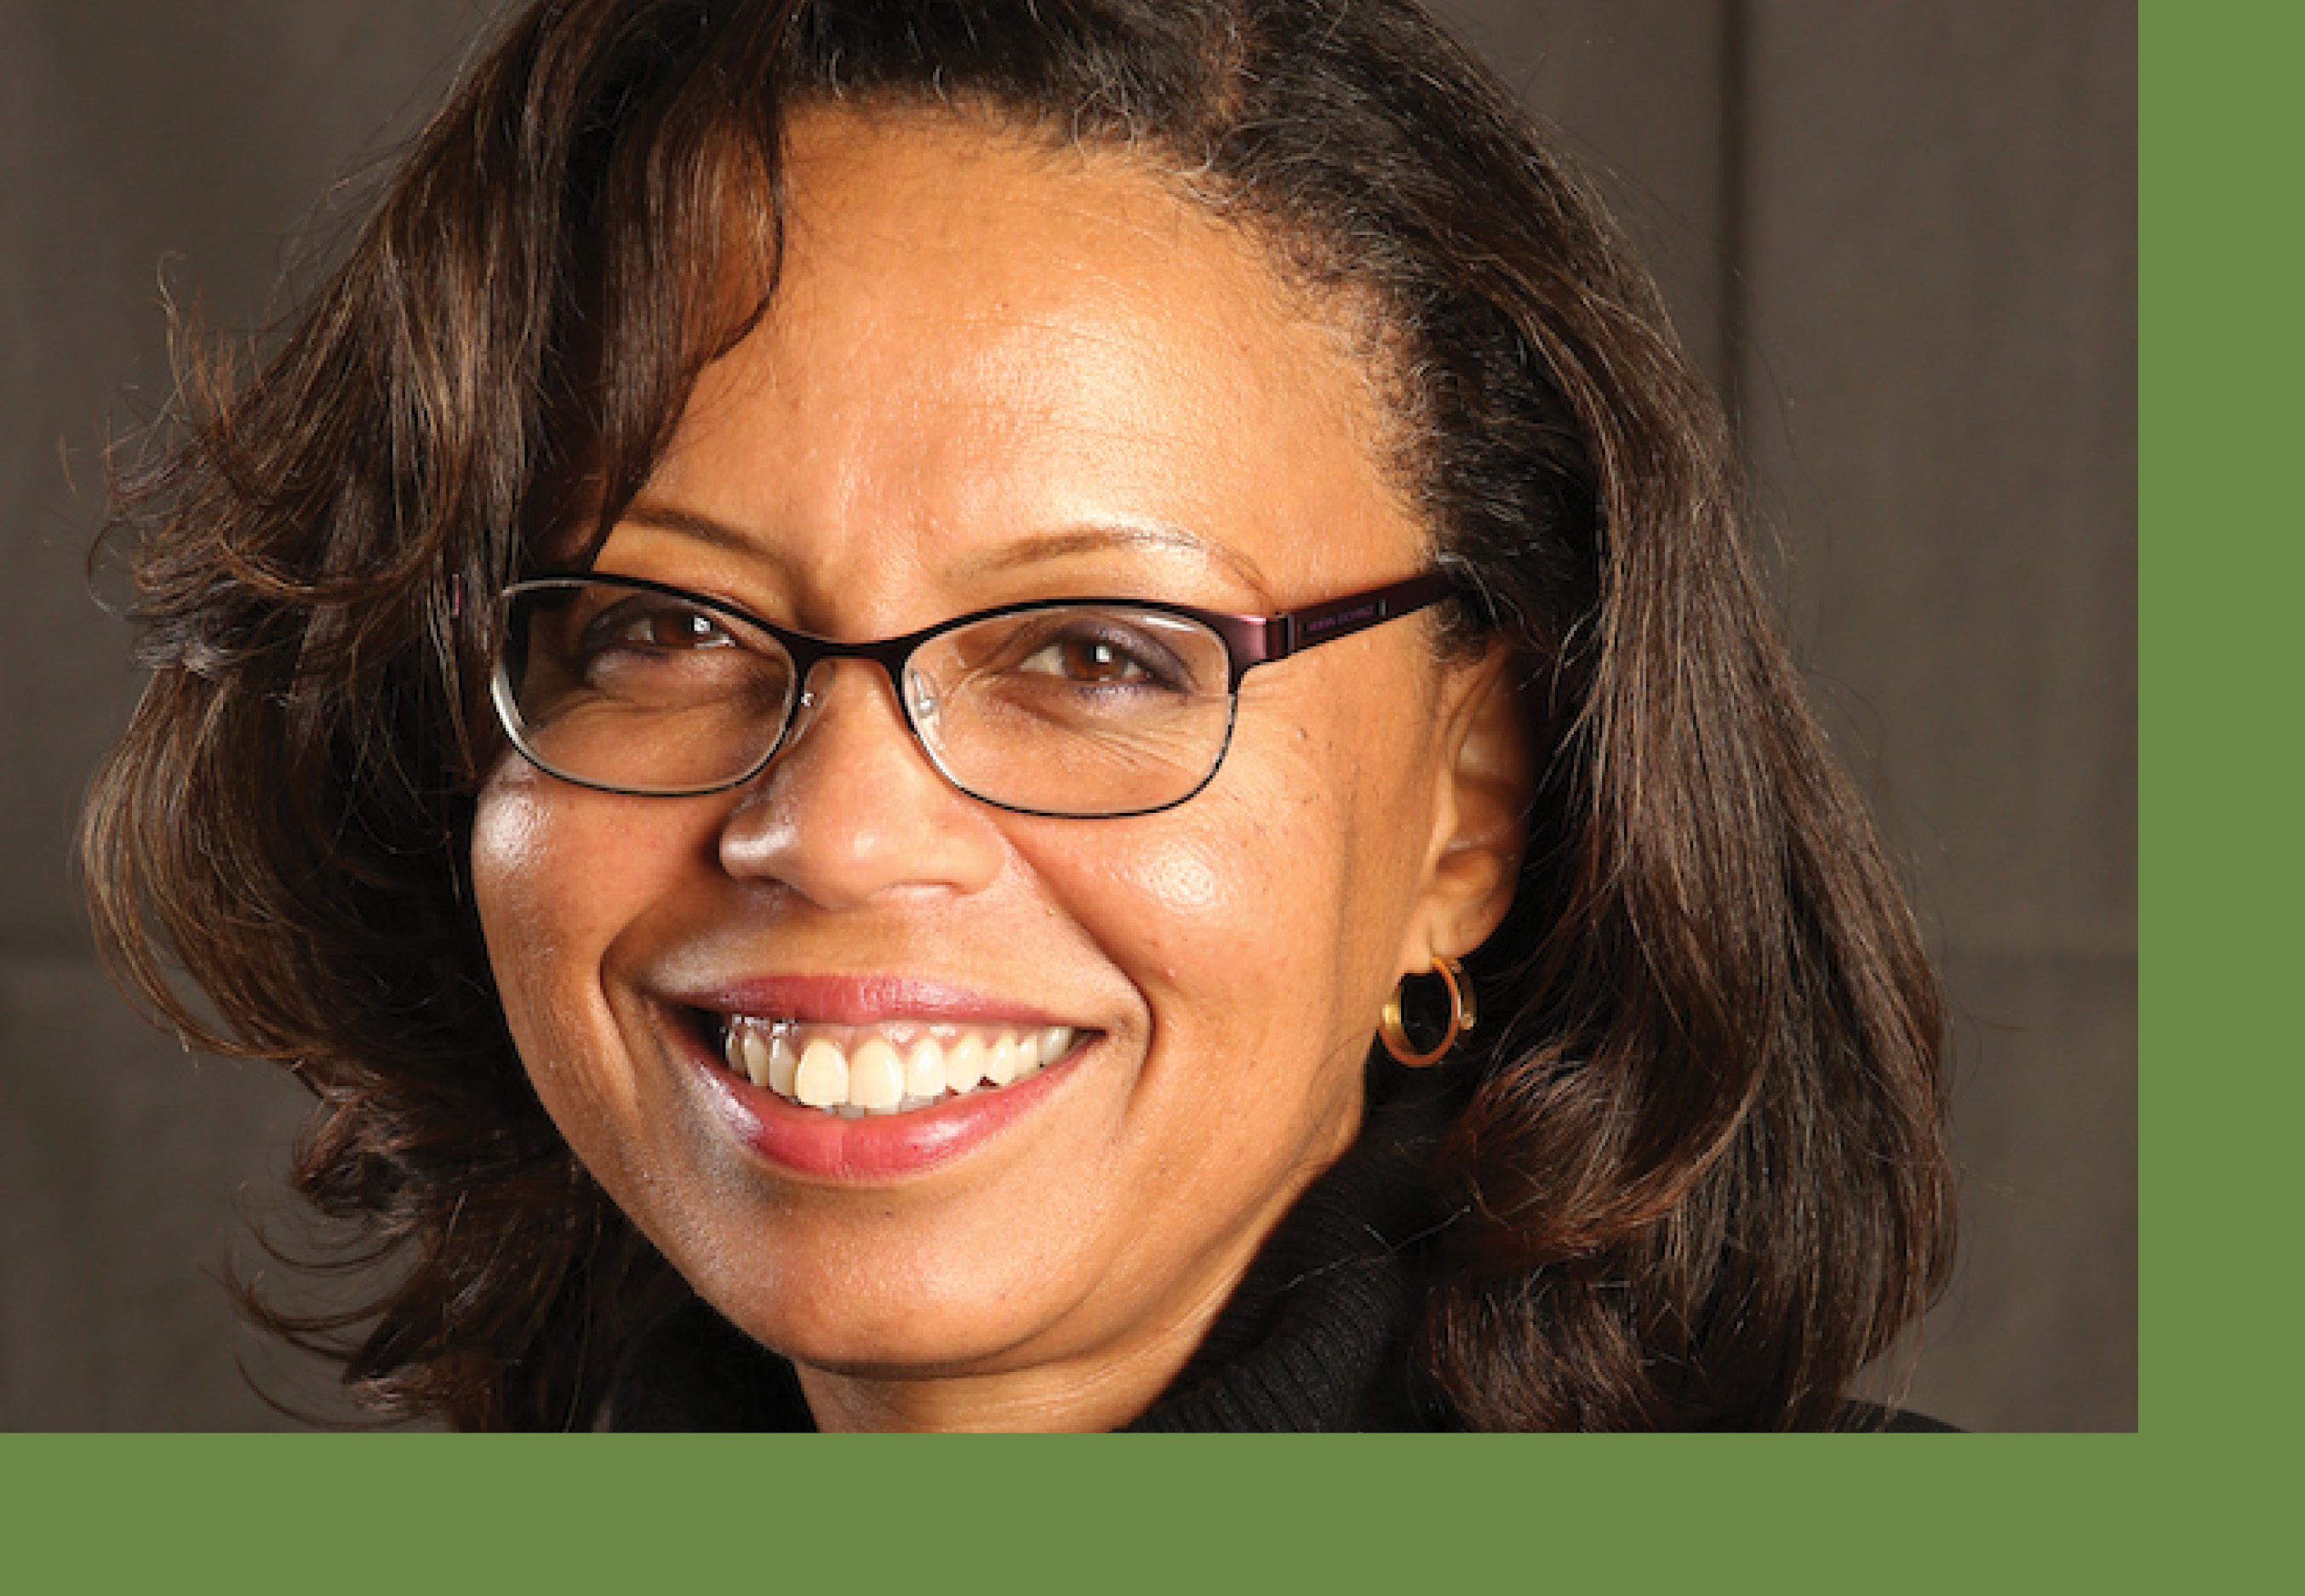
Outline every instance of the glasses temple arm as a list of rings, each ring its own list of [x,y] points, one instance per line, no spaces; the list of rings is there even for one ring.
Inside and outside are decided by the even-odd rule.
[[[1335,640],[1440,602],[1458,591],[1457,583],[1448,575],[1430,572],[1393,584],[1274,616],[1270,658],[1276,659]]]

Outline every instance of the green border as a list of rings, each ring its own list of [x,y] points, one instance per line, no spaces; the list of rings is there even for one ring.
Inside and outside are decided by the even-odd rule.
[[[1191,1591],[1221,1571],[1228,1589],[1446,1591],[1461,1580],[1519,1588],[1597,1574],[1620,1589],[1649,1590],[1678,1578],[1776,1584],[1814,1568],[1838,1588],[1942,1591],[1948,1577],[2073,1589],[2101,1575],[2204,1573],[2215,1549],[2183,1544],[2184,1505],[2148,1508],[2139,1487],[2186,1473],[2193,1502],[2209,1495],[2171,1444],[2129,1437],[1973,1438],[1918,1443],[1809,1438],[606,1438],[392,1436],[60,1438],[13,1448],[18,1464],[38,1463],[37,1518],[12,1491],[10,1564],[34,1563],[27,1590],[132,1590],[151,1583],[360,1591],[672,1589],[700,1575],[738,1588],[957,1587]]]
[[[2293,5],[2154,5],[2142,16],[2140,328],[2140,1427],[2150,1441],[2150,1476],[2177,1501],[2247,1540],[2293,1515],[2295,1470],[2250,1439],[2280,1434],[2295,1406],[2284,1352],[2300,1312],[2295,1238],[2275,1222],[2298,1210],[2293,1182],[2301,1100],[2293,1002],[2300,875],[2299,580],[2305,520],[2296,483],[2305,272],[2305,132],[2295,74],[2305,55],[2305,14]]]
[[[2293,703],[2300,496],[2286,481],[2298,443],[2301,139],[2294,74],[2305,46],[2299,10],[2151,4],[2142,14],[2142,778],[2143,1433],[2134,1437],[2007,1437],[1902,1444],[1790,1439],[919,1441],[390,1437],[11,1438],[0,1444],[0,1566],[33,1575],[21,1590],[232,1584],[359,1590],[660,1584],[701,1574],[772,1588],[787,1579],[1174,1588],[1190,1569],[1223,1567],[1224,1583],[1440,1588],[1468,1574],[1515,1587],[1593,1575],[1637,1589],[1675,1578],[1776,1583],[1804,1567],[1836,1586],[2175,1584],[2218,1589],[2278,1568],[2295,1490],[2283,1456],[2250,1440],[2284,1429],[2295,1248],[2270,1223],[2290,1209],[2288,1141],[2299,1123],[2297,1048],[2274,1008],[2289,992],[2300,759]]]

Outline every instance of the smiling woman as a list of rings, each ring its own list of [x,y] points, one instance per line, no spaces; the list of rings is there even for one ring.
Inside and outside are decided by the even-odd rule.
[[[323,1100],[299,1183],[404,1268],[355,1313],[273,1327],[340,1346],[350,1383],[382,1408],[475,1425],[744,1425],[860,1429],[1849,1427],[1892,1422],[1841,1394],[1927,1300],[1947,1251],[1935,990],[1862,818],[1823,755],[1744,566],[1720,423],[1596,209],[1497,87],[1406,4],[739,4],[591,0],[518,16],[428,130],[372,225],[269,366],[195,416],[182,452],[123,495],[155,681],[91,802],[85,844],[98,917],[124,969],[180,1027],[294,1069]],[[164,948],[214,1000],[225,1029],[205,1031],[159,974]]]

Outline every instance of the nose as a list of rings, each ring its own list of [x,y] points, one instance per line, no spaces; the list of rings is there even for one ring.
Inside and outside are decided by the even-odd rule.
[[[932,766],[905,720],[888,673],[872,660],[850,658],[821,660],[804,685],[808,690],[781,750],[730,813],[719,840],[722,867],[739,879],[781,883],[824,909],[856,908],[908,891],[976,892],[990,885],[999,870],[1006,846],[991,811],[952,787]]]

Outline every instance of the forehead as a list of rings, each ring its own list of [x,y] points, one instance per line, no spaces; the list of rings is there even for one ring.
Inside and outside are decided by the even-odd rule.
[[[797,115],[790,131],[787,245],[775,295],[761,326],[705,373],[659,471],[642,496],[746,530],[765,557],[829,580],[866,556],[925,574],[998,565],[998,541],[1101,526],[1182,531],[1280,603],[1362,576],[1406,575],[1418,543],[1386,469],[1386,417],[1345,318],[1275,270],[1266,251],[1133,154],[1063,146],[944,112],[817,110]]]

